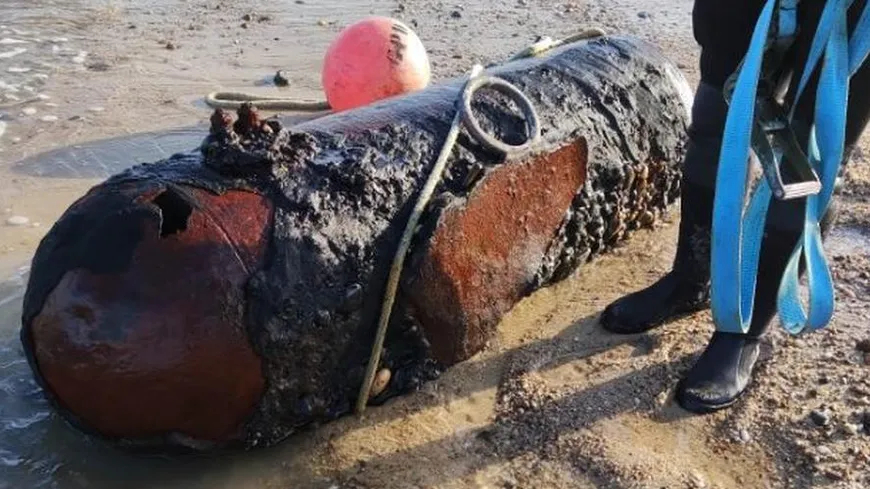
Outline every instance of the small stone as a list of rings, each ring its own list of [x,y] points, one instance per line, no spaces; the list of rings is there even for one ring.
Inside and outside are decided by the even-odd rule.
[[[833,456],[833,452],[832,451],[829,447],[825,446],[819,446],[816,451],[822,457],[829,457]]]
[[[32,107],[28,107],[23,109],[22,108],[22,113],[27,116],[31,116],[36,114],[37,113],[37,109]]]
[[[242,23],[240,27],[244,29],[247,29],[248,27],[248,23],[244,22],[246,23]]]
[[[44,101],[50,100],[52,98],[48,95],[44,94],[39,94],[35,97],[39,100]]]
[[[45,115],[47,116],[43,116],[40,120],[43,122],[45,122],[49,123],[58,121],[58,117],[53,115]]]
[[[455,10],[451,12],[450,16],[454,19],[458,19],[462,17],[462,13],[460,11],[456,10]]]
[[[321,27],[329,26],[327,21],[323,19],[319,19],[317,22],[317,25]]]
[[[646,19],[650,18],[650,14],[648,12],[644,11],[641,11],[637,13],[637,15],[639,18]]]
[[[95,113],[100,113],[105,111],[106,109],[102,107],[92,107],[88,108],[88,111]]]
[[[751,437],[749,433],[749,431],[744,428],[742,428],[738,430],[738,437],[739,441],[745,444],[745,443],[749,443],[751,441]]]
[[[276,86],[285,87],[289,85],[289,79],[286,74],[283,70],[279,70],[274,76],[273,80]]]
[[[857,342],[856,347],[857,350],[864,353],[870,353],[870,339],[865,339]]]
[[[811,421],[817,426],[822,427],[827,426],[830,422],[830,413],[826,410],[813,410],[809,416]]]
[[[90,71],[99,72],[108,72],[111,67],[111,65],[105,62],[99,61],[101,62],[96,62],[88,64],[86,68]]]
[[[179,48],[179,46],[174,43],[170,41],[167,41],[165,44],[165,49],[170,50],[175,50]]]
[[[860,425],[848,423],[844,423],[841,428],[843,433],[848,436],[855,436],[859,434],[861,427]]]
[[[845,479],[845,475],[842,467],[836,467],[834,468],[826,469],[824,473],[825,477],[831,480],[836,481],[841,481]]]
[[[22,67],[12,66],[7,69],[7,72],[12,73],[20,74],[27,73],[33,70],[30,69],[32,68]]]
[[[250,14],[245,14],[242,18],[243,21],[248,22],[252,21],[253,20],[253,16]]]
[[[387,387],[391,379],[391,371],[385,368],[378,371],[373,381],[369,395],[370,399],[376,397],[382,393]]]
[[[690,475],[689,482],[689,487],[693,489],[703,489],[707,487],[707,483],[705,479],[701,473],[697,471],[692,471]]]
[[[16,227],[26,226],[30,222],[28,218],[23,216],[10,216],[6,221],[6,225]]]
[[[345,301],[343,305],[343,309],[348,312],[359,309],[362,305],[363,298],[362,289],[362,285],[354,283],[349,286],[345,293]]]

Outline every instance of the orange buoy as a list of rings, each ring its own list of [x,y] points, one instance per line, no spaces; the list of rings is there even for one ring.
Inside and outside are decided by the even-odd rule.
[[[322,74],[322,81],[327,100],[334,111],[340,111],[363,106],[382,99],[423,89],[429,84],[431,76],[430,64],[426,51],[417,35],[406,25],[394,19],[383,17],[370,17],[351,25],[343,30],[327,51]]]

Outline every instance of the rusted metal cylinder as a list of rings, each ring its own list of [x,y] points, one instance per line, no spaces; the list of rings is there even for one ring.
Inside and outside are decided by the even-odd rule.
[[[219,111],[212,117],[212,133],[199,150],[128,170],[91,189],[62,216],[37,249],[24,305],[22,341],[37,378],[59,410],[81,428],[118,441],[203,447],[229,445],[260,446],[274,444],[303,426],[347,414],[356,398],[370,350],[388,269],[410,210],[450,126],[461,79],[422,92],[288,128],[243,109],[235,122]],[[405,270],[382,361],[385,372],[373,403],[411,390],[482,349],[502,317],[522,296],[567,276],[583,262],[611,248],[634,229],[651,224],[679,194],[679,167],[687,121],[687,87],[675,68],[654,47],[631,38],[611,37],[561,48],[544,57],[511,63],[489,70],[524,90],[539,111],[544,137],[530,153],[506,161],[461,135],[450,167],[424,217]],[[507,142],[518,143],[525,137],[523,120],[496,94],[481,93],[473,106],[484,128]]]

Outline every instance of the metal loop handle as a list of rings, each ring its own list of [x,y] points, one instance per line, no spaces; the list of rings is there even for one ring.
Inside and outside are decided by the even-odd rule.
[[[491,76],[481,75],[470,79],[463,90],[461,97],[461,103],[462,121],[473,138],[489,149],[506,155],[528,150],[532,144],[541,137],[541,130],[539,117],[530,99],[514,85],[503,79]],[[489,88],[505,95],[518,105],[523,115],[528,131],[528,136],[522,144],[514,145],[506,143],[494,137],[482,129],[471,108],[471,103],[476,92],[483,88]]]

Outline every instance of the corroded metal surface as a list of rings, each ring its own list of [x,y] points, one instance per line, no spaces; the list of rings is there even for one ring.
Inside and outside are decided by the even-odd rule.
[[[212,119],[212,132],[199,151],[127,170],[91,190],[57,222],[37,251],[25,302],[22,337],[32,368],[59,410],[84,428],[116,438],[190,444],[199,441],[258,446],[274,444],[301,427],[347,414],[354,403],[369,353],[390,262],[415,199],[449,129],[461,79],[410,95],[287,128],[275,121],[260,121],[255,112],[242,109],[237,120],[218,112]],[[451,364],[475,354],[492,335],[502,315],[521,297],[566,276],[587,260],[613,247],[632,230],[651,223],[679,194],[679,166],[687,115],[673,66],[651,46],[628,38],[608,38],[565,47],[544,58],[526,60],[491,69],[528,94],[541,115],[543,138],[531,153],[510,162],[488,152],[463,134],[415,239],[380,365],[383,383],[373,403],[413,390]],[[525,140],[525,123],[497,94],[482,93],[473,106],[485,129],[511,144]],[[154,200],[168,191],[191,198]]]
[[[219,442],[238,437],[265,388],[261,362],[247,339],[244,322],[244,287],[252,272],[262,266],[271,219],[271,203],[255,193],[232,191],[219,196],[194,187],[151,188],[133,184],[120,189],[130,197],[131,204],[99,222],[108,231],[123,232],[126,225],[137,229],[136,240],[98,251],[112,255],[129,254],[126,265],[115,270],[93,271],[86,267],[70,269],[51,292],[30,325],[33,354],[46,384],[81,422],[109,436],[147,438],[174,431],[199,440]],[[71,212],[89,216],[101,214],[106,201],[96,196],[73,206]]]
[[[551,153],[533,156],[527,161],[496,168],[464,201],[454,203],[443,212],[416,274],[406,289],[411,304],[431,345],[434,357],[444,365],[450,365],[466,359],[481,349],[492,336],[499,320],[527,291],[539,270],[540,263],[586,175],[587,147],[582,138]]]

